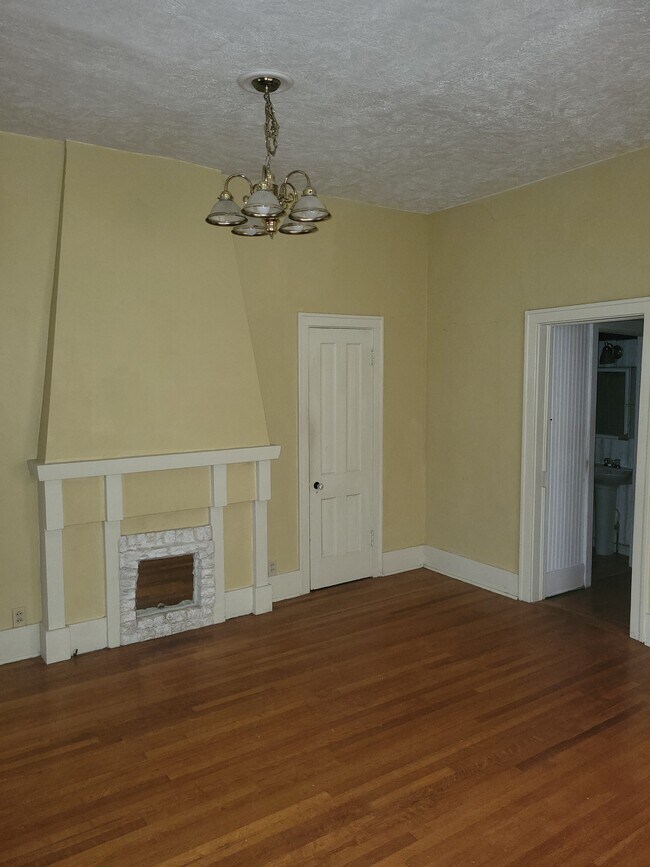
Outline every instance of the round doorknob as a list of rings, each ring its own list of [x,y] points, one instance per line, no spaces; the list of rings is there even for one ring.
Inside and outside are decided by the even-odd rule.
[[[325,487],[324,486],[321,482],[317,481],[318,482],[315,482],[313,486],[315,490],[319,491],[323,489]]]

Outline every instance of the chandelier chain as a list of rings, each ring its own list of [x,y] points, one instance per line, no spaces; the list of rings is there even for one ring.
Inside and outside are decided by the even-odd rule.
[[[265,120],[264,129],[267,155],[266,164],[270,168],[270,157],[275,156],[278,146],[279,124],[276,117],[268,89],[264,92],[265,108]]]

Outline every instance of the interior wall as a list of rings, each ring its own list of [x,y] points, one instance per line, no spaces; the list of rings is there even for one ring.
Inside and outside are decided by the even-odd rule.
[[[217,172],[182,162],[67,142],[56,309],[50,376],[46,383],[49,410],[41,459],[46,462],[205,450],[268,444],[268,437],[231,235],[215,236],[203,219],[220,180]]]
[[[298,520],[297,382],[297,333],[299,312],[384,316],[385,340],[384,399],[384,552],[423,544],[424,539],[426,346],[426,273],[427,217],[326,198],[334,218],[319,225],[319,232],[304,237],[236,238],[235,243],[271,443],[282,444],[281,457],[272,463],[272,498],[269,505],[269,558],[276,561],[278,574],[299,569]]]
[[[427,545],[518,573],[520,479],[523,390],[524,312],[528,310],[650,295],[650,149],[623,156],[429,217],[428,298]]]
[[[0,543],[3,554],[3,579],[0,583],[0,629],[12,628],[12,608],[25,606],[27,625],[41,620],[37,485],[27,470],[28,459],[55,461],[268,444],[268,436],[231,235],[216,236],[202,219],[223,183],[219,172],[188,164],[79,144],[0,134],[1,290],[2,398],[8,411],[0,443]],[[104,616],[103,544],[99,530],[104,508],[101,479],[67,481],[64,487],[64,556],[67,623]],[[156,474],[126,484],[135,504],[123,523],[123,532],[142,532],[207,523],[206,474],[179,471],[161,478]],[[252,582],[250,545],[228,544],[229,587]],[[230,513],[226,533],[241,539],[251,524],[244,508]]]
[[[171,408],[183,403],[190,370],[214,396],[229,375],[241,385],[238,343],[220,326],[233,294],[221,290],[230,279],[242,287],[248,322],[239,305],[238,329],[250,332],[271,441],[282,445],[281,459],[273,464],[273,495],[269,511],[269,555],[280,573],[298,569],[297,470],[297,312],[385,316],[384,500],[384,551],[427,544],[516,572],[518,549],[524,310],[650,294],[650,151],[638,152],[428,218],[339,200],[328,200],[335,218],[305,238],[244,239],[203,223],[203,216],[219,189],[219,174],[168,160],[74,145],[67,232],[76,224],[80,236],[62,248],[57,332],[50,390],[68,411],[54,409],[46,439],[48,460],[121,453],[124,427],[135,433],[126,413],[118,426],[108,410],[125,389],[142,398],[147,382],[152,390],[142,401],[129,399],[130,412],[139,413],[143,404],[171,426],[163,438],[134,430],[143,452],[225,446],[213,427],[222,421],[210,406],[195,439],[181,443]],[[0,628],[11,627],[11,608],[26,605],[28,624],[40,620],[36,483],[28,475],[25,462],[36,454],[55,257],[64,151],[62,143],[0,134],[2,342],[2,390],[11,418],[0,440],[1,476],[0,527],[5,579],[0,583]],[[68,532],[68,555],[77,544],[80,576],[69,593],[70,616],[82,619],[101,608],[98,585],[74,592],[99,552],[94,529]],[[66,504],[72,523],[101,521],[101,493],[90,483],[69,488]],[[156,529],[204,514],[201,480],[195,498],[183,495],[178,512],[127,519],[140,529]],[[234,543],[229,549],[234,585],[250,584],[250,551]],[[82,398],[92,403],[92,447],[87,454],[72,453],[82,430]],[[121,324],[128,309],[141,327],[126,326],[130,340],[111,344],[105,333]],[[231,539],[247,534],[248,509],[230,509]],[[196,357],[223,358],[224,367],[186,362],[183,353],[191,342]],[[250,427],[256,444],[266,430],[262,411],[256,411]],[[77,395],[66,378],[88,359]],[[93,203],[107,206],[99,222],[90,211]],[[112,239],[98,246],[92,232],[110,233]],[[250,487],[243,471],[232,490]],[[107,401],[97,410],[96,390]],[[159,323],[168,350],[161,351]]]
[[[1,540],[6,572],[0,587],[0,629],[11,628],[11,608],[26,605],[28,624],[40,620],[37,485],[27,472],[26,460],[36,457],[41,400],[46,410],[39,458],[51,461],[262,444],[269,441],[263,409],[273,421],[273,441],[282,445],[282,458],[273,463],[273,491],[269,520],[269,555],[281,573],[297,569],[297,311],[385,315],[385,550],[422,544],[424,537],[425,340],[427,218],[343,201],[328,201],[336,217],[314,237],[241,240],[202,221],[220,188],[220,173],[184,163],[79,144],[0,134],[2,186],[2,316],[3,391],[14,415],[0,442],[0,462],[3,484]],[[97,479],[64,484],[66,596],[69,623],[103,616],[103,564],[96,526],[103,517],[103,489]],[[251,584],[250,507],[254,486],[249,468],[228,468],[229,505],[225,517],[228,589]],[[205,479],[187,479],[167,476],[153,498],[168,511],[124,518],[122,532],[143,532],[204,523]],[[224,410],[261,386],[263,401],[238,415]],[[50,303],[55,282],[58,286],[49,365],[45,374]],[[66,163],[58,279],[55,270],[64,159]],[[246,355],[249,322],[260,376],[258,385],[251,343]],[[151,479],[132,495],[151,500]]]
[[[43,387],[49,316],[56,251],[63,158],[63,142],[0,134],[0,289],[2,312],[0,319],[0,404],[3,408],[3,421],[0,434],[0,548],[2,554],[2,578],[0,582],[0,630],[12,627],[12,607],[26,607],[27,623],[40,622],[39,545],[37,486],[28,471],[27,460],[36,457]]]

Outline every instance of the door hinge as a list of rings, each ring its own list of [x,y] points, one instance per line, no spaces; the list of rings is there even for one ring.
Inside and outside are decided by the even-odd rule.
[[[370,533],[370,543],[371,547],[374,547],[374,530],[371,530]]]
[[[374,368],[375,362],[375,351],[373,347],[370,351],[370,356],[371,364]]]

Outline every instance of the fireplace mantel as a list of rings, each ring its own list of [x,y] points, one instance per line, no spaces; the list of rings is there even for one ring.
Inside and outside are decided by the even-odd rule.
[[[260,461],[278,459],[280,452],[280,445],[263,446],[194,452],[164,454],[52,463],[40,463],[34,460],[28,462],[32,475],[40,481],[47,481],[100,476],[121,475],[131,473],[196,467]]]
[[[226,469],[228,464],[255,463],[255,499],[252,503],[253,515],[253,614],[269,612],[272,607],[271,587],[268,580],[267,553],[267,503],[271,495],[270,461],[279,457],[280,447],[276,445],[263,446],[205,451],[51,463],[29,462],[30,471],[39,482],[41,537],[41,573],[43,608],[41,627],[41,655],[47,663],[68,659],[75,652],[65,617],[65,597],[63,563],[63,480],[99,477],[104,478],[105,518],[103,522],[106,589],[105,646],[114,647],[120,644],[119,554],[120,525],[124,516],[122,478],[127,474],[200,467],[211,467],[211,500],[209,511],[215,554],[215,595],[213,623],[225,621],[225,590],[223,509],[228,503]]]

